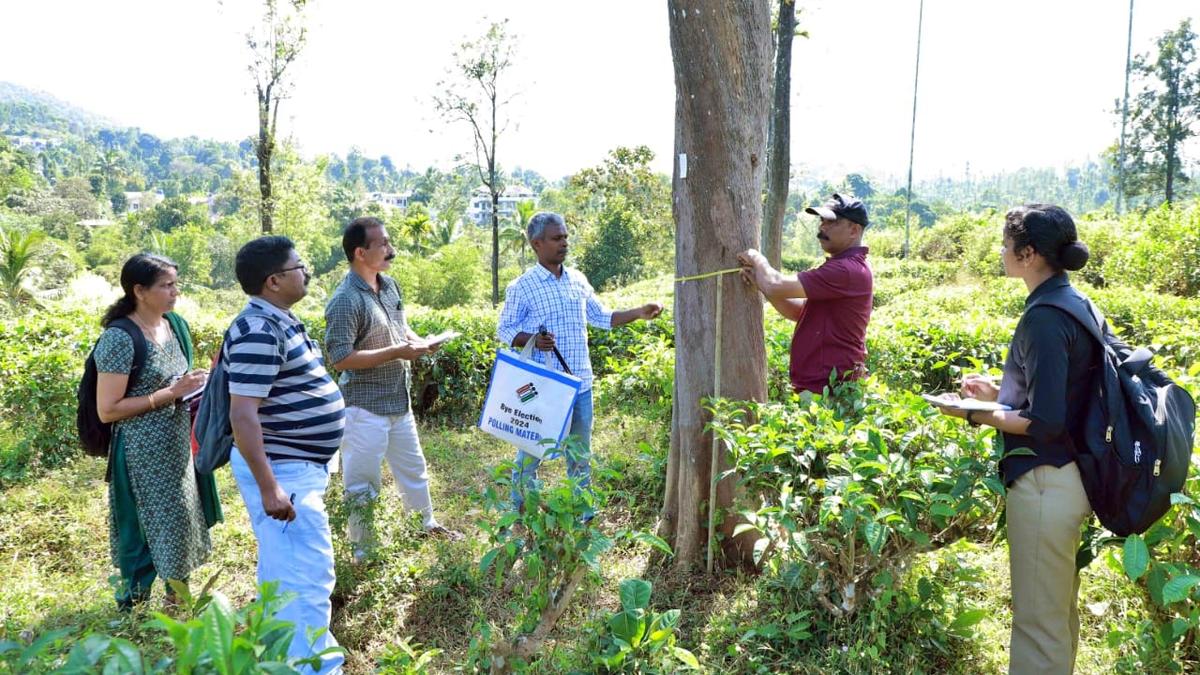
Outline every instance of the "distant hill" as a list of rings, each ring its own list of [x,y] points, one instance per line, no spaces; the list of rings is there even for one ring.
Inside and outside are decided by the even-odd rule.
[[[32,135],[36,132],[45,132],[52,131],[83,135],[100,128],[117,128],[115,122],[61,100],[48,93],[29,89],[12,83],[0,81],[0,132],[16,135]]]

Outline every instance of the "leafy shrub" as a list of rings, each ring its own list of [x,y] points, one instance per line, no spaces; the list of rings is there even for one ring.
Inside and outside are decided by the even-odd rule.
[[[60,629],[36,638],[27,647],[12,641],[0,641],[0,667],[7,666],[13,672],[45,672],[61,664],[54,672],[73,673],[97,672],[112,673],[218,673],[222,675],[297,674],[305,667],[319,667],[321,656],[344,650],[333,646],[313,657],[301,659],[289,658],[287,652],[294,634],[294,624],[275,618],[276,611],[291,600],[290,594],[279,595],[277,581],[261,584],[257,599],[240,609],[235,608],[222,593],[210,590],[213,582],[211,578],[199,598],[191,596],[183,584],[172,582],[190,619],[178,620],[156,611],[147,626],[161,631],[172,648],[172,656],[152,663],[133,642],[99,633],[89,633],[72,642],[66,642],[75,632],[74,628]],[[68,644],[73,645],[65,658],[60,650]]]
[[[982,537],[991,527],[1003,487],[994,473],[994,455],[989,437],[935,412],[922,398],[868,381],[840,384],[828,398],[804,394],[787,403],[750,404],[724,401],[715,404],[713,428],[729,449],[743,501],[734,535],[753,530],[761,535],[754,551],[759,562],[775,573],[792,563],[801,564],[807,588],[815,603],[836,617],[851,616],[869,599],[899,583],[913,555],[969,536]]]
[[[478,521],[493,547],[480,558],[480,574],[492,573],[500,594],[506,598],[511,620],[509,627],[498,626],[481,619],[481,637],[471,642],[475,665],[505,672],[535,660],[541,646],[582,582],[599,576],[600,556],[620,541],[639,541],[671,555],[671,549],[661,538],[642,532],[619,530],[610,538],[591,517],[608,502],[604,484],[619,479],[607,466],[596,467],[593,486],[583,489],[571,478],[550,484],[535,479],[523,487],[524,504],[521,510],[513,510],[510,498],[512,462],[506,462],[493,471],[494,482],[484,491],[484,509],[499,516]],[[585,460],[587,451],[571,436],[562,444],[562,451]]]
[[[472,424],[478,416],[488,384],[497,349],[501,346],[496,337],[496,315],[490,310],[451,309],[414,313],[410,320],[413,330],[422,335],[434,334],[447,330],[455,330],[463,335],[450,341],[436,353],[422,358],[413,363],[411,387],[414,409],[426,419],[435,418]]]
[[[0,482],[7,483],[65,464],[81,454],[75,428],[76,390],[84,359],[100,332],[95,318],[85,322],[83,317],[20,320],[0,327],[0,417],[17,438],[16,447],[6,449],[0,464]]]
[[[811,601],[803,564],[791,563],[778,571],[762,575],[748,591],[753,601],[716,619],[706,642],[714,654],[709,660],[713,671],[770,674],[781,672],[831,673],[836,672],[877,673],[958,672],[976,637],[975,630],[985,611],[972,606],[967,596],[982,587],[982,572],[964,561],[971,548],[962,542],[919,558],[901,583],[864,600],[864,605],[852,618],[833,620]]]
[[[1012,334],[1011,324],[984,316],[975,315],[950,318],[898,318],[889,325],[874,327],[868,331],[868,369],[893,388],[933,392],[957,390],[962,377],[966,372],[982,372],[1001,367],[1003,354]]]
[[[1140,222],[1134,214],[1122,220],[1126,244],[1115,249],[1103,261],[1103,277],[1109,283],[1118,283],[1122,285],[1149,287],[1159,292],[1194,298],[1200,291],[1200,206],[1194,205],[1186,209],[1163,206],[1146,214]]]
[[[416,675],[427,672],[427,668],[435,657],[442,653],[442,649],[423,649],[419,643],[411,643],[408,637],[400,642],[387,648],[380,660],[379,667],[376,672],[379,675]]]
[[[882,258],[872,258],[870,262],[874,278],[874,306],[877,308],[887,304],[897,297],[944,283],[952,279],[958,273],[958,266],[948,262],[927,262],[913,259],[905,260]]]
[[[672,609],[662,613],[655,613],[649,608],[652,584],[640,579],[628,579],[620,583],[621,610],[609,617],[598,637],[597,651],[591,661],[604,672],[637,673],[673,673],[684,667],[700,670],[700,663],[691,652],[675,645],[676,640],[675,631],[679,622],[680,610]]]
[[[914,257],[928,261],[941,261],[957,263],[974,275],[984,277],[998,275],[1001,271],[998,249],[1001,243],[1002,220],[993,211],[980,214],[961,214],[942,219],[933,227],[919,230],[913,238],[911,249]]]
[[[1119,651],[1119,665],[1126,672],[1194,672],[1200,665],[1200,583],[1200,506],[1190,495],[1196,495],[1200,489],[1200,476],[1193,472],[1183,494],[1173,495],[1173,509],[1143,535],[1134,535],[1121,539],[1099,535],[1093,543],[1093,547],[1109,544],[1120,545],[1120,562],[1110,553],[1107,561],[1145,589],[1147,615],[1111,627],[1107,643]],[[1193,455],[1193,465],[1200,465],[1200,444]]]

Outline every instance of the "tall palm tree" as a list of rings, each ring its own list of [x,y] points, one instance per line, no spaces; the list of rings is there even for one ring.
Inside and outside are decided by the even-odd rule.
[[[45,236],[44,232],[32,231],[27,233],[11,232],[0,229],[0,292],[11,310],[15,313],[22,306],[40,304],[31,283],[32,277],[36,270],[34,259]]]
[[[536,203],[531,200],[525,200],[517,203],[510,222],[501,229],[499,236],[502,246],[507,253],[516,253],[520,267],[525,267],[526,261],[526,250],[527,246],[525,229],[527,224],[536,211]]]

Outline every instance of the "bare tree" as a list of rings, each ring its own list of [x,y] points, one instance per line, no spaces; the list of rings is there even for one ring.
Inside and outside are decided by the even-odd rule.
[[[245,35],[252,56],[249,71],[254,78],[258,109],[258,135],[255,145],[258,167],[261,229],[264,234],[272,233],[275,202],[273,194],[271,161],[275,150],[277,122],[280,102],[290,95],[291,81],[286,77],[288,67],[297,59],[306,42],[307,30],[303,23],[303,12],[308,0],[264,0],[264,13],[258,26]]]
[[[773,99],[769,129],[766,208],[764,213],[762,244],[764,254],[774,267],[780,268],[782,256],[782,232],[787,203],[790,173],[790,78],[792,58],[792,44],[797,24],[795,0],[779,0],[776,27],[775,69],[773,80]]]
[[[770,95],[771,42],[770,12],[767,0],[735,0],[701,3],[685,0],[668,0],[676,89],[675,173],[673,179],[673,213],[676,226],[676,268],[678,275],[693,275],[737,266],[736,253],[758,244],[762,214],[762,193]],[[709,499],[711,438],[703,430],[708,417],[701,400],[713,393],[714,354],[721,352],[726,379],[721,395],[740,400],[764,400],[766,395],[762,300],[734,275],[717,277],[678,285],[674,307],[676,354],[672,433],[660,532],[673,542],[678,566],[691,569],[704,549],[707,532],[704,508]],[[716,344],[713,326],[716,310],[714,283],[723,283],[723,343]],[[732,503],[733,480],[719,482],[715,503],[723,507]],[[722,528],[728,536],[734,524],[728,519]]]
[[[499,302],[498,268],[499,264],[499,200],[503,187],[497,163],[497,141],[507,128],[509,120],[501,117],[501,111],[513,98],[502,93],[502,78],[511,66],[516,47],[515,38],[507,32],[507,20],[492,23],[480,38],[463,43],[455,54],[455,65],[451,78],[437,84],[443,92],[433,98],[437,110],[449,121],[466,123],[472,129],[475,158],[475,165],[480,180],[489,191],[491,198],[492,252],[492,302],[495,307]]]

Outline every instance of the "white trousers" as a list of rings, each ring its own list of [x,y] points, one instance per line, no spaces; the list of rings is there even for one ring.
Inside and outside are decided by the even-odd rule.
[[[291,496],[296,514],[295,520],[290,522],[277,520],[267,515],[263,507],[261,492],[249,466],[236,447],[231,451],[230,463],[233,475],[243,498],[258,546],[257,582],[278,581],[280,593],[293,593],[296,597],[277,612],[276,618],[294,623],[295,631],[288,652],[289,657],[306,658],[339,644],[329,631],[331,615],[331,594],[335,585],[333,545],[324,499],[328,478],[327,466],[300,460],[275,460],[270,463],[276,480],[285,493]],[[323,658],[319,674],[326,675],[342,672],[344,654],[333,654]],[[308,631],[325,628],[323,634],[310,644]],[[305,667],[300,672],[311,675],[312,669]]]
[[[437,526],[430,495],[427,465],[420,443],[415,418],[411,411],[403,415],[380,416],[358,407],[347,407],[345,429],[340,449],[345,496],[352,506],[363,507],[378,498],[381,487],[381,467],[383,459],[387,460],[406,509],[422,513],[424,528]],[[356,544],[361,543],[373,527],[362,517],[361,508],[353,508],[349,520],[349,539]]]

